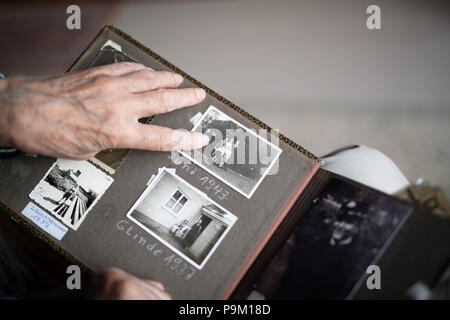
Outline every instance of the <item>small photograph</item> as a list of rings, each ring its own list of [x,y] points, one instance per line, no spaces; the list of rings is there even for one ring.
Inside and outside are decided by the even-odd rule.
[[[95,166],[87,161],[78,161],[72,160],[58,159],[49,170],[44,177],[29,195],[30,198],[65,224],[76,231],[80,225],[99,199],[112,183],[113,179]]]
[[[223,208],[197,189],[193,187],[174,173],[173,169],[161,168],[159,172],[129,211],[127,217],[197,268],[201,270],[238,218]]]
[[[279,147],[275,145],[256,133],[256,131],[248,129],[238,122],[213,106],[210,106],[195,125],[192,131],[200,132],[211,136],[210,144],[201,149],[179,152],[183,155],[228,185],[248,198],[252,198],[251,197],[278,159],[282,151]]]
[[[407,218],[412,211],[411,207],[386,195],[339,180],[333,178],[318,197],[314,200],[311,208],[273,259],[256,285],[257,289],[269,299],[346,299],[364,274],[368,266],[373,263],[384,247],[395,236],[398,229]]]

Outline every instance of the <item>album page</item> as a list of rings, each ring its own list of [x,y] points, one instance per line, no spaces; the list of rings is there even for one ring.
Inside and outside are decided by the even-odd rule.
[[[276,234],[278,227],[319,167],[319,160],[314,155],[219,95],[119,30],[109,26],[104,28],[69,70],[81,70],[103,64],[124,61],[137,61],[156,70],[170,70],[181,74],[185,80],[181,87],[203,87],[207,92],[207,98],[196,106],[145,119],[141,122],[178,129],[201,132],[210,135],[211,143],[199,151],[165,152],[130,150],[107,150],[87,161],[22,156],[16,159],[0,160],[0,200],[3,206],[18,214],[18,219],[35,228],[40,237],[90,270],[96,271],[112,266],[116,266],[140,277],[152,279],[162,282],[169,294],[176,299],[212,299],[229,297],[270,238]]]

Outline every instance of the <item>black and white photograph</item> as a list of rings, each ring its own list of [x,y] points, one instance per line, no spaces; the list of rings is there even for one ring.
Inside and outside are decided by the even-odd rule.
[[[377,257],[412,211],[410,206],[387,196],[382,195],[369,189],[364,188],[333,178],[318,197],[314,200],[311,208],[279,251],[267,268],[257,285],[258,290],[270,299],[345,299],[363,275],[368,267]]]
[[[126,216],[198,269],[202,269],[238,218],[210,199],[203,193],[189,184],[174,173],[171,169],[161,168],[156,176],[128,212]]]
[[[87,161],[80,161],[72,160],[58,159],[29,195],[29,197],[44,209],[60,220],[65,224],[76,231],[89,212],[112,183],[113,179],[95,166]]]
[[[200,132],[210,136],[210,144],[203,148],[190,151],[182,151],[180,153],[234,189],[248,198],[252,196],[264,178],[276,163],[282,151],[279,147],[261,136],[255,131],[247,128],[218,109],[211,105],[194,126],[192,131]]]

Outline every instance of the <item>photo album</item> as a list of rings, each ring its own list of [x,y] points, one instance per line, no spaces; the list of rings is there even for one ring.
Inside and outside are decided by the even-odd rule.
[[[24,156],[0,161],[0,206],[69,260],[94,273],[113,265],[137,276],[161,282],[174,299],[246,299],[252,291],[268,298],[359,298],[377,294],[362,286],[368,265],[386,266],[384,289],[387,294],[408,288],[416,278],[432,283],[441,264],[449,261],[450,243],[448,232],[449,222],[402,201],[320,168],[322,161],[310,152],[207,87],[155,53],[113,26],[105,26],[68,71],[76,71],[122,61],[139,62],[155,70],[173,71],[185,77],[181,87],[202,87],[208,95],[203,102],[195,106],[141,119],[142,123],[204,133],[210,137],[210,143],[203,148],[189,151],[162,152],[135,150],[106,150],[86,161]],[[438,243],[442,258],[428,261],[426,257],[428,249]],[[402,267],[408,270],[403,278],[389,280],[389,273],[396,274]],[[430,231],[426,242],[415,241],[415,234]],[[402,247],[404,260],[395,259],[402,243],[411,245]],[[411,271],[409,265],[423,266]],[[318,134],[317,139],[327,139]]]

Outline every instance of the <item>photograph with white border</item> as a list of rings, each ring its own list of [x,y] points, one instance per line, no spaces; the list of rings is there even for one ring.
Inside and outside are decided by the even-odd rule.
[[[35,187],[29,195],[31,199],[66,225],[76,231],[81,224],[100,198],[113,182],[113,178],[108,175],[96,167],[88,161],[57,159],[39,183]]]
[[[210,106],[196,123],[191,131],[199,132],[210,136],[210,144],[202,148],[189,151],[180,151],[181,154],[217,178],[248,198],[252,196],[264,178],[269,172],[277,161],[282,151],[278,146],[257,134],[255,130],[247,128],[218,109],[214,106]]]
[[[164,167],[159,169],[158,174],[153,178],[148,186],[130,209],[126,216],[177,254],[198,269],[202,269],[238,218],[229,212],[204,194],[174,173],[174,169],[168,169]]]

